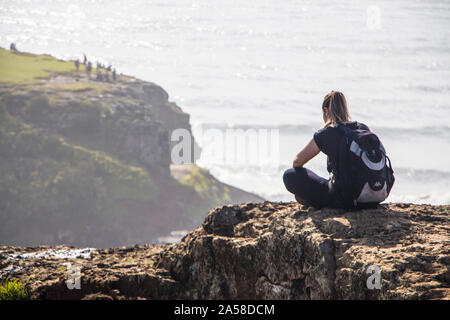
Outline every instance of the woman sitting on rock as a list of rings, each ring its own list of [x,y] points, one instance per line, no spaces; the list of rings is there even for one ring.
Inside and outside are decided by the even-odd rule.
[[[355,121],[351,123],[345,97],[340,91],[332,91],[325,96],[322,106],[324,127],[315,132],[312,139],[296,156],[293,163],[293,167],[285,171],[283,177],[284,183],[288,191],[294,194],[296,199],[299,203],[319,208],[325,207],[342,208],[360,208],[375,207],[379,203],[387,198],[394,182],[393,171],[389,159],[381,142],[376,135],[372,133],[366,125]],[[330,180],[319,176],[309,169],[302,167],[321,151],[327,155],[327,168],[331,175]]]

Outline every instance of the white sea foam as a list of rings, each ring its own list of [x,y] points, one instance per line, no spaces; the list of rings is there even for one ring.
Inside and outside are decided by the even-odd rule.
[[[23,259],[36,258],[57,259],[72,259],[74,258],[89,259],[92,252],[96,250],[95,248],[86,248],[78,249],[51,249],[40,251],[27,253],[13,254],[9,254],[7,257],[14,259]]]
[[[171,231],[168,235],[160,237],[157,238],[157,243],[172,243],[179,242],[188,232],[188,230],[173,230],[175,231]]]

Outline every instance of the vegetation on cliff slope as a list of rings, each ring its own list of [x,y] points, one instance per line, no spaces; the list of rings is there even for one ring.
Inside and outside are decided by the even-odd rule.
[[[0,283],[0,300],[28,300],[29,296],[28,291],[25,285],[20,282],[19,280],[15,279],[14,280],[6,279]]]
[[[0,176],[1,218],[0,231],[2,238],[14,243],[36,244],[61,240],[71,241],[75,233],[81,240],[92,228],[100,239],[104,238],[105,244],[116,236],[120,217],[126,216],[128,211],[121,201],[130,200],[152,203],[157,202],[158,188],[147,172],[141,168],[125,165],[102,152],[89,149],[69,143],[57,135],[29,126],[6,112],[0,107]]]

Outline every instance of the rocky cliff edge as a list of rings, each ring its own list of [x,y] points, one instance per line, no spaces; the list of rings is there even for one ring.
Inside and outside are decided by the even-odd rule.
[[[375,209],[352,211],[329,209],[315,210],[295,203],[255,202],[238,205],[228,205],[211,209],[202,225],[185,236],[179,243],[162,245],[143,245],[102,250],[73,248],[64,246],[26,248],[0,247],[0,278],[18,278],[28,286],[32,298],[43,299],[339,299],[450,299],[450,271],[449,206],[401,204],[384,204]],[[80,289],[68,289],[68,277],[75,267],[80,267]],[[71,262],[71,269],[66,269]]]

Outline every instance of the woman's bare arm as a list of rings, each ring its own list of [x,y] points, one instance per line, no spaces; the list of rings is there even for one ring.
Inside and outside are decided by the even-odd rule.
[[[315,139],[311,139],[311,140],[296,156],[293,162],[293,167],[301,167],[314,157],[320,152],[320,150],[314,140]]]

